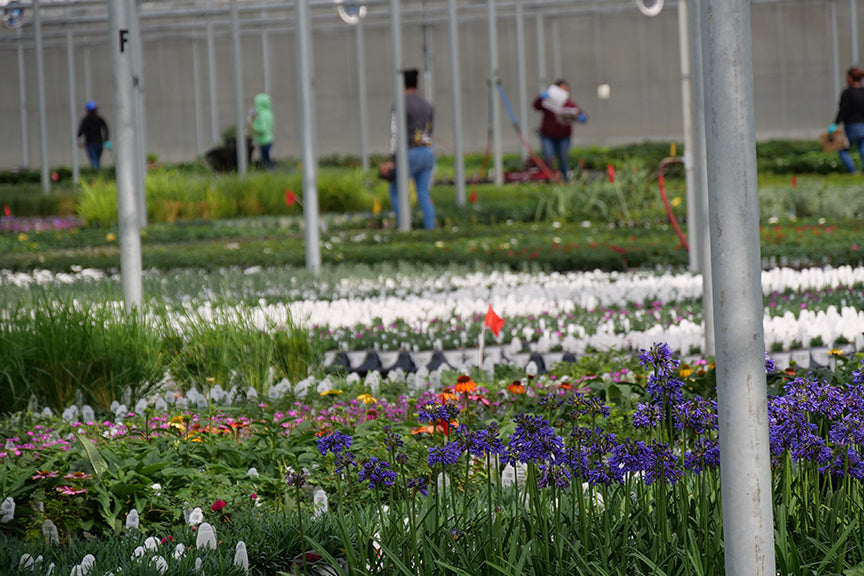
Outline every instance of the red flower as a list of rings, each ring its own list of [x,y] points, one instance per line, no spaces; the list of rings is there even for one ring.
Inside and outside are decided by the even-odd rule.
[[[224,500],[218,500],[213,503],[211,507],[212,511],[217,512],[223,509],[227,504]]]

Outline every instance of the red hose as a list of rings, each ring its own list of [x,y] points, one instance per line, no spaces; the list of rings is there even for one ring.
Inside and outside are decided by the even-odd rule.
[[[664,204],[670,222],[685,250],[689,251],[689,245],[686,237],[678,224],[668,200],[665,188],[664,170],[666,165],[670,163],[682,163],[681,158],[666,158],[660,162],[658,173],[658,180],[661,198]]]

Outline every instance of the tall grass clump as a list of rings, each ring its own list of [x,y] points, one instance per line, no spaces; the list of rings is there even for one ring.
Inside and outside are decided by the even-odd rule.
[[[150,394],[162,379],[166,365],[159,336],[136,314],[129,314],[107,306],[95,306],[86,310],[73,302],[51,302],[36,299],[32,306],[21,307],[7,314],[0,324],[0,390],[5,400],[1,411],[8,413],[27,408],[32,394],[38,405],[46,405],[54,410],[62,410],[73,401],[80,400],[107,409],[113,401],[133,402]]]

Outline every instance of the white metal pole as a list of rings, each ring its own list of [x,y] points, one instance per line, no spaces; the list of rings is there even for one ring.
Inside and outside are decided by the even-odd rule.
[[[146,114],[144,92],[144,84],[143,41],[140,33],[138,0],[130,0],[128,18],[129,18],[132,47],[131,58],[133,68],[134,92],[133,115],[136,153],[137,159],[134,165],[136,181],[136,209],[140,227],[145,227],[147,223],[146,192],[147,154],[146,121]]]
[[[425,96],[427,100],[434,102],[435,98],[434,76],[433,72],[434,64],[434,54],[433,27],[426,20],[428,14],[427,7],[427,2],[424,0],[423,5],[423,17],[424,19],[422,27],[423,45],[423,80],[422,84]]]
[[[232,49],[234,72],[233,76],[234,84],[235,110],[235,132],[237,171],[240,178],[245,177],[247,169],[247,157],[245,135],[245,121],[242,78],[242,60],[240,40],[239,14],[236,0],[230,0]]]
[[[91,56],[90,48],[86,46],[83,51],[84,85],[84,99],[85,101],[93,99],[92,92]]]
[[[74,45],[70,23],[71,17],[71,10],[67,5],[65,12],[67,20],[66,27],[67,74],[68,76],[69,96],[70,128],[73,177],[73,182],[77,185],[80,180],[80,172],[77,131],[78,127],[78,113],[76,99],[76,85],[74,55]]]
[[[487,0],[487,11],[489,46],[490,72],[490,102],[491,110],[494,180],[496,186],[503,186],[503,166],[502,143],[500,116],[500,102],[497,85],[500,77],[498,51],[496,0]]]
[[[703,46],[702,36],[703,24],[701,1],[688,2],[688,37],[690,55],[691,97],[691,118],[693,149],[690,159],[693,165],[694,202],[696,206],[695,219],[688,227],[691,238],[699,237],[698,247],[690,246],[691,250],[698,249],[697,259],[698,267],[702,274],[702,292],[704,335],[704,353],[709,356],[715,356],[715,337],[713,307],[713,277],[712,273],[709,231],[707,157],[706,146],[705,103],[704,85]]]
[[[688,0],[678,0],[679,47],[680,57],[683,123],[684,149],[683,160],[685,168],[685,180],[687,204],[687,212],[689,255],[689,268],[692,272],[701,270],[699,259],[701,238],[699,236],[697,221],[697,206],[695,198],[696,190],[693,158],[694,138],[693,132],[692,111],[691,62],[689,44]]]
[[[201,156],[205,151],[202,109],[201,75],[199,62],[200,56],[199,41],[193,41],[192,46],[192,63],[193,79],[196,137],[196,155]]]
[[[296,34],[298,61],[299,95],[303,145],[302,156],[303,202],[306,267],[316,275],[320,273],[321,263],[317,182],[318,163],[317,152],[316,118],[314,69],[312,51],[312,23],[309,13],[308,0],[295,0]]]
[[[116,163],[116,179],[118,199],[118,215],[121,270],[121,283],[124,291],[126,312],[139,310],[142,303],[142,286],[140,233],[138,217],[136,212],[134,163],[136,159],[133,111],[134,89],[134,75],[131,49],[129,3],[125,1],[110,1],[108,5],[109,29],[109,44],[111,56],[113,95],[115,113],[114,136]]]
[[[855,65],[859,65],[859,44],[858,31],[857,0],[849,0],[850,12],[850,33],[851,55],[851,64]]]
[[[557,79],[562,78],[563,74],[562,70],[561,55],[560,22],[557,13],[553,14],[551,31],[552,37],[553,63],[553,76]]]
[[[538,9],[536,13],[536,33],[537,53],[538,93],[544,91],[548,85],[548,81],[546,69],[546,49],[545,20],[542,11]]]
[[[411,230],[410,209],[410,199],[408,187],[407,127],[406,108],[404,90],[401,26],[401,5],[400,0],[390,0],[390,20],[391,48],[393,72],[392,76],[397,140],[396,153],[396,174],[398,209],[397,218],[397,228],[402,231],[407,231]]]
[[[842,82],[841,78],[839,60],[839,47],[837,13],[837,0],[829,0],[829,20],[832,64],[832,74],[831,78],[832,86],[833,102],[835,106],[839,103]]]
[[[210,109],[211,131],[212,144],[219,144],[221,137],[219,126],[217,89],[216,72],[216,63],[214,33],[212,17],[208,13],[207,20],[206,31],[208,66],[208,78]],[[210,4],[210,0],[206,0],[205,5],[209,13]]]
[[[355,28],[357,78],[358,86],[359,125],[360,137],[360,148],[361,164],[364,171],[368,170],[370,165],[368,139],[368,108],[367,97],[365,43],[364,24],[362,18],[358,18]]]
[[[48,140],[47,131],[47,116],[45,94],[44,69],[40,0],[33,0],[33,16],[36,60],[38,111],[39,120],[41,180],[43,194],[50,194],[51,187],[49,173],[49,163],[47,145]]]
[[[29,132],[27,102],[26,75],[24,52],[24,48],[21,28],[17,28],[17,48],[18,66],[21,133],[22,157],[22,164],[25,169],[29,169],[30,164],[29,149]]]
[[[270,46],[269,35],[266,26],[261,31],[262,55],[263,88],[265,93],[269,95],[271,93],[270,56]],[[261,15],[263,21],[266,21],[266,15],[264,10],[262,8]]]
[[[462,207],[466,205],[466,177],[464,157],[462,115],[461,88],[461,73],[459,49],[458,16],[456,0],[447,0],[448,16],[448,33],[450,49],[451,96],[452,104],[454,159],[454,176],[456,191],[456,200],[457,206]]]
[[[749,0],[706,0],[703,6],[710,18],[707,25],[705,58],[709,61],[705,90],[706,104],[709,198],[715,327],[717,344],[716,366],[718,402],[722,512],[724,540],[725,571],[727,576],[774,576],[775,570],[770,459],[762,302],[758,199],[753,101],[753,74]]]
[[[528,104],[527,81],[527,73],[526,69],[524,15],[522,0],[515,0],[515,20],[517,63],[517,75],[519,106],[519,122],[522,129],[524,130],[528,122]],[[520,155],[523,162],[528,159],[528,152],[524,147],[520,147]]]

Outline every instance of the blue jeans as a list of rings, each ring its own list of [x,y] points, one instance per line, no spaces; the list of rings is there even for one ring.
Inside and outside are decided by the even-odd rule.
[[[103,143],[86,143],[86,151],[92,168],[96,170],[100,170],[100,162],[101,156],[103,149]]]
[[[270,153],[272,146],[272,142],[267,144],[260,144],[259,147],[261,158],[262,167],[265,169],[269,169],[272,167],[272,163]]]
[[[864,123],[844,124],[844,130],[850,145],[850,149],[856,146],[864,163]],[[850,173],[856,172],[856,166],[848,149],[839,151],[839,155],[847,171]]]
[[[408,162],[409,172],[408,176],[415,181],[418,202],[423,213],[423,220],[424,228],[431,229],[435,227],[435,209],[430,197],[429,192],[435,162],[432,147],[417,147],[408,149]],[[398,215],[398,182],[395,178],[391,181],[389,191],[392,210]]]
[[[552,164],[553,158],[557,159],[558,165],[560,171],[564,182],[568,182],[568,159],[570,144],[570,137],[558,139],[540,135],[543,158],[549,168],[553,168]]]

